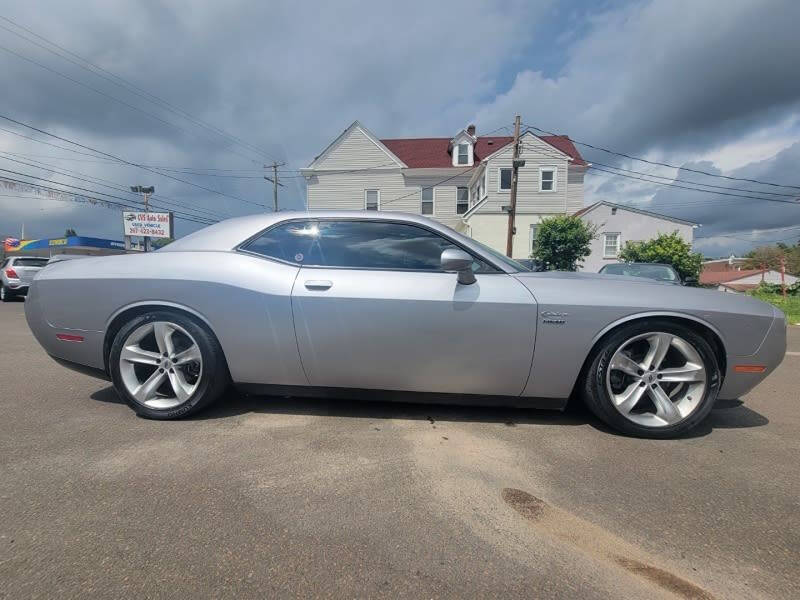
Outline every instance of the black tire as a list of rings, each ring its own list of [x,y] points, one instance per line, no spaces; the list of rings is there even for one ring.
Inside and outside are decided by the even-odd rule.
[[[653,319],[622,326],[605,337],[596,347],[585,372],[581,388],[581,394],[585,404],[600,420],[619,432],[636,437],[656,439],[667,439],[680,436],[695,427],[708,416],[717,397],[721,383],[721,374],[716,354],[706,338],[685,325],[668,320]],[[706,388],[702,398],[692,413],[676,423],[659,427],[649,427],[631,421],[616,409],[605,386],[608,364],[617,349],[629,339],[648,332],[660,332],[671,333],[684,339],[695,349],[702,359],[706,372]]]
[[[8,288],[0,283],[0,300],[3,302],[9,302],[14,300],[14,293]]]
[[[109,355],[109,369],[113,384],[117,392],[139,416],[152,419],[165,420],[183,418],[197,413],[219,398],[229,385],[230,377],[226,361],[220,344],[211,331],[199,320],[180,312],[167,310],[158,310],[135,317],[124,325],[115,336]],[[191,334],[200,349],[203,365],[199,385],[191,397],[182,404],[168,409],[155,409],[138,402],[128,391],[122,380],[120,369],[120,355],[124,344],[128,337],[136,328],[153,321],[165,321],[173,323],[181,327]]]

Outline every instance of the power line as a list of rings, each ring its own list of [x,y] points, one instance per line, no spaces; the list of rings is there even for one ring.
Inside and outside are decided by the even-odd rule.
[[[71,56],[79,60],[78,62],[19,33],[1,25],[1,28],[89,72],[127,90],[152,103],[157,104],[199,126],[227,139],[231,142],[267,158],[272,158],[266,151],[197,117],[136,85],[116,74],[93,63],[87,59],[48,39],[4,16],[0,15],[1,19]]]
[[[20,186],[37,190],[44,190],[64,196],[69,196],[73,200],[64,200],[80,203],[87,203],[93,205],[99,205],[106,208],[119,208],[140,210],[140,207],[96,197],[61,189],[0,175],[0,184],[4,184],[8,188],[9,184],[16,188]],[[210,223],[189,217],[180,216],[176,214],[176,218],[205,225]],[[43,198],[37,194],[37,198],[41,199],[58,200],[49,195]],[[29,196],[21,197],[18,198],[31,199],[35,199]]]
[[[758,191],[707,184],[675,178],[655,175],[638,171],[621,168],[601,163],[593,162],[587,168],[613,175],[642,181],[656,185],[661,185],[716,195],[729,196],[775,202],[789,203],[800,206],[800,198],[795,194],[786,194],[774,192]],[[693,187],[688,187],[662,181],[652,181],[649,177],[665,180],[670,182],[677,181],[694,185],[726,190],[741,191],[758,194],[765,194],[797,198],[797,200],[786,200],[757,196],[743,195]],[[691,207],[706,204],[703,200],[685,200],[666,203],[665,208]],[[524,145],[525,148],[555,159],[564,160],[565,156],[557,153],[555,148],[553,153],[534,146]],[[741,205],[741,201],[733,200],[713,199],[714,203],[735,203]],[[643,176],[637,177],[608,170],[602,167],[623,171]],[[645,202],[653,202],[650,200],[641,200]]]
[[[791,205],[800,206],[800,202],[775,198],[766,198],[758,196],[754,196],[723,192],[719,191],[707,190],[665,182],[654,181],[641,177],[619,173],[606,169],[592,165],[589,169],[608,173],[615,176],[644,181],[655,185],[666,186],[693,191],[719,195],[736,197],[757,200],[793,204]]]
[[[788,193],[772,192],[715,185],[692,181],[678,178],[661,176],[623,168],[592,161],[592,166],[597,165],[608,168],[655,178],[660,179],[685,183],[701,186],[732,191],[737,191],[775,196],[787,197],[796,199],[799,197],[797,193]]]
[[[44,141],[31,136],[28,136],[12,130],[0,127],[0,130],[11,134],[20,137],[56,148],[75,153],[81,155],[99,158],[96,154],[92,154],[80,151]],[[103,162],[120,162],[118,161],[111,161],[107,159]]]
[[[106,179],[96,177],[76,171],[67,169],[60,169],[41,161],[30,159],[33,162],[28,162],[11,158],[7,156],[0,156],[2,159],[39,169],[44,170],[61,175],[119,191],[129,194],[135,194],[127,187]],[[166,203],[191,211],[198,213],[204,213],[209,216],[222,219],[231,217],[233,215],[226,215],[200,208],[190,206],[162,195],[153,195],[154,199]],[[0,154],[14,154],[0,151]]]
[[[26,61],[72,82],[78,85],[88,89],[100,95],[115,101],[158,121],[183,133],[187,134],[188,132],[179,126],[174,124],[125,101],[115,97],[56,70],[1,45],[0,49],[22,60]]]
[[[125,204],[120,203],[98,198],[94,200],[105,202],[126,208],[139,208],[139,202],[98,191],[40,177],[26,173],[7,169],[0,168],[0,171],[36,180],[58,185],[101,196],[104,196],[118,200]],[[198,223],[201,220],[207,224],[218,221],[208,218],[204,218],[196,215],[191,215],[178,211],[173,211],[175,215],[186,220],[193,220]],[[1,178],[3,179],[40,187],[45,187],[35,183],[19,180],[2,175]],[[75,195],[75,193],[68,190],[57,190]],[[154,207],[169,210],[162,206],[153,205]]]
[[[544,134],[565,138],[573,143],[617,156],[658,166],[666,167],[700,174],[712,177],[723,178],[728,180],[741,181],[774,187],[791,188],[800,190],[800,185],[782,184],[753,179],[736,177],[708,172],[683,166],[683,167],[661,162],[646,159],[630,155],[576,140],[566,135],[561,135],[550,132],[529,124],[524,125],[532,130],[538,131]]]
[[[5,120],[59,140],[113,159],[125,164],[136,167],[155,174],[213,193],[264,208],[267,208],[262,204],[206,187],[174,176],[122,158],[117,156],[68,139],[51,133],[22,122],[16,120],[5,115],[0,114],[0,118]]]

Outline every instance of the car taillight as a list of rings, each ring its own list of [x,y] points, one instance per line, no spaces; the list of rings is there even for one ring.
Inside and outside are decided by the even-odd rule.
[[[17,273],[16,272],[13,268],[7,268],[5,271],[7,277],[10,278],[18,279],[19,278]]]

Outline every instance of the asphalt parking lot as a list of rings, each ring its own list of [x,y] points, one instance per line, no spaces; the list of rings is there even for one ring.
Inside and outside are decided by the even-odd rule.
[[[667,441],[636,440],[611,434],[580,408],[565,413],[239,396],[234,392],[195,420],[160,423],[137,418],[106,383],[61,368],[44,354],[27,330],[22,302],[0,305],[0,598],[104,597],[169,598],[321,597],[800,598],[800,327],[790,329],[790,354],[770,379],[741,401],[720,402],[706,423],[690,438]]]

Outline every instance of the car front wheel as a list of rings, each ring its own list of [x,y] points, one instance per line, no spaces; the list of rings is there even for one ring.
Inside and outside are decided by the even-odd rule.
[[[134,318],[123,326],[116,335],[109,356],[109,367],[113,383],[117,391],[140,416],[156,419],[175,419],[196,413],[218,398],[226,388],[229,380],[228,370],[219,342],[204,324],[182,313],[167,311],[155,311]]]
[[[697,425],[709,414],[719,391],[721,376],[717,358],[708,341],[690,328],[679,323],[655,320],[623,326],[606,338],[595,354],[586,372],[583,390],[584,401],[594,414],[613,428],[630,435],[652,438],[669,438],[679,436]]]

